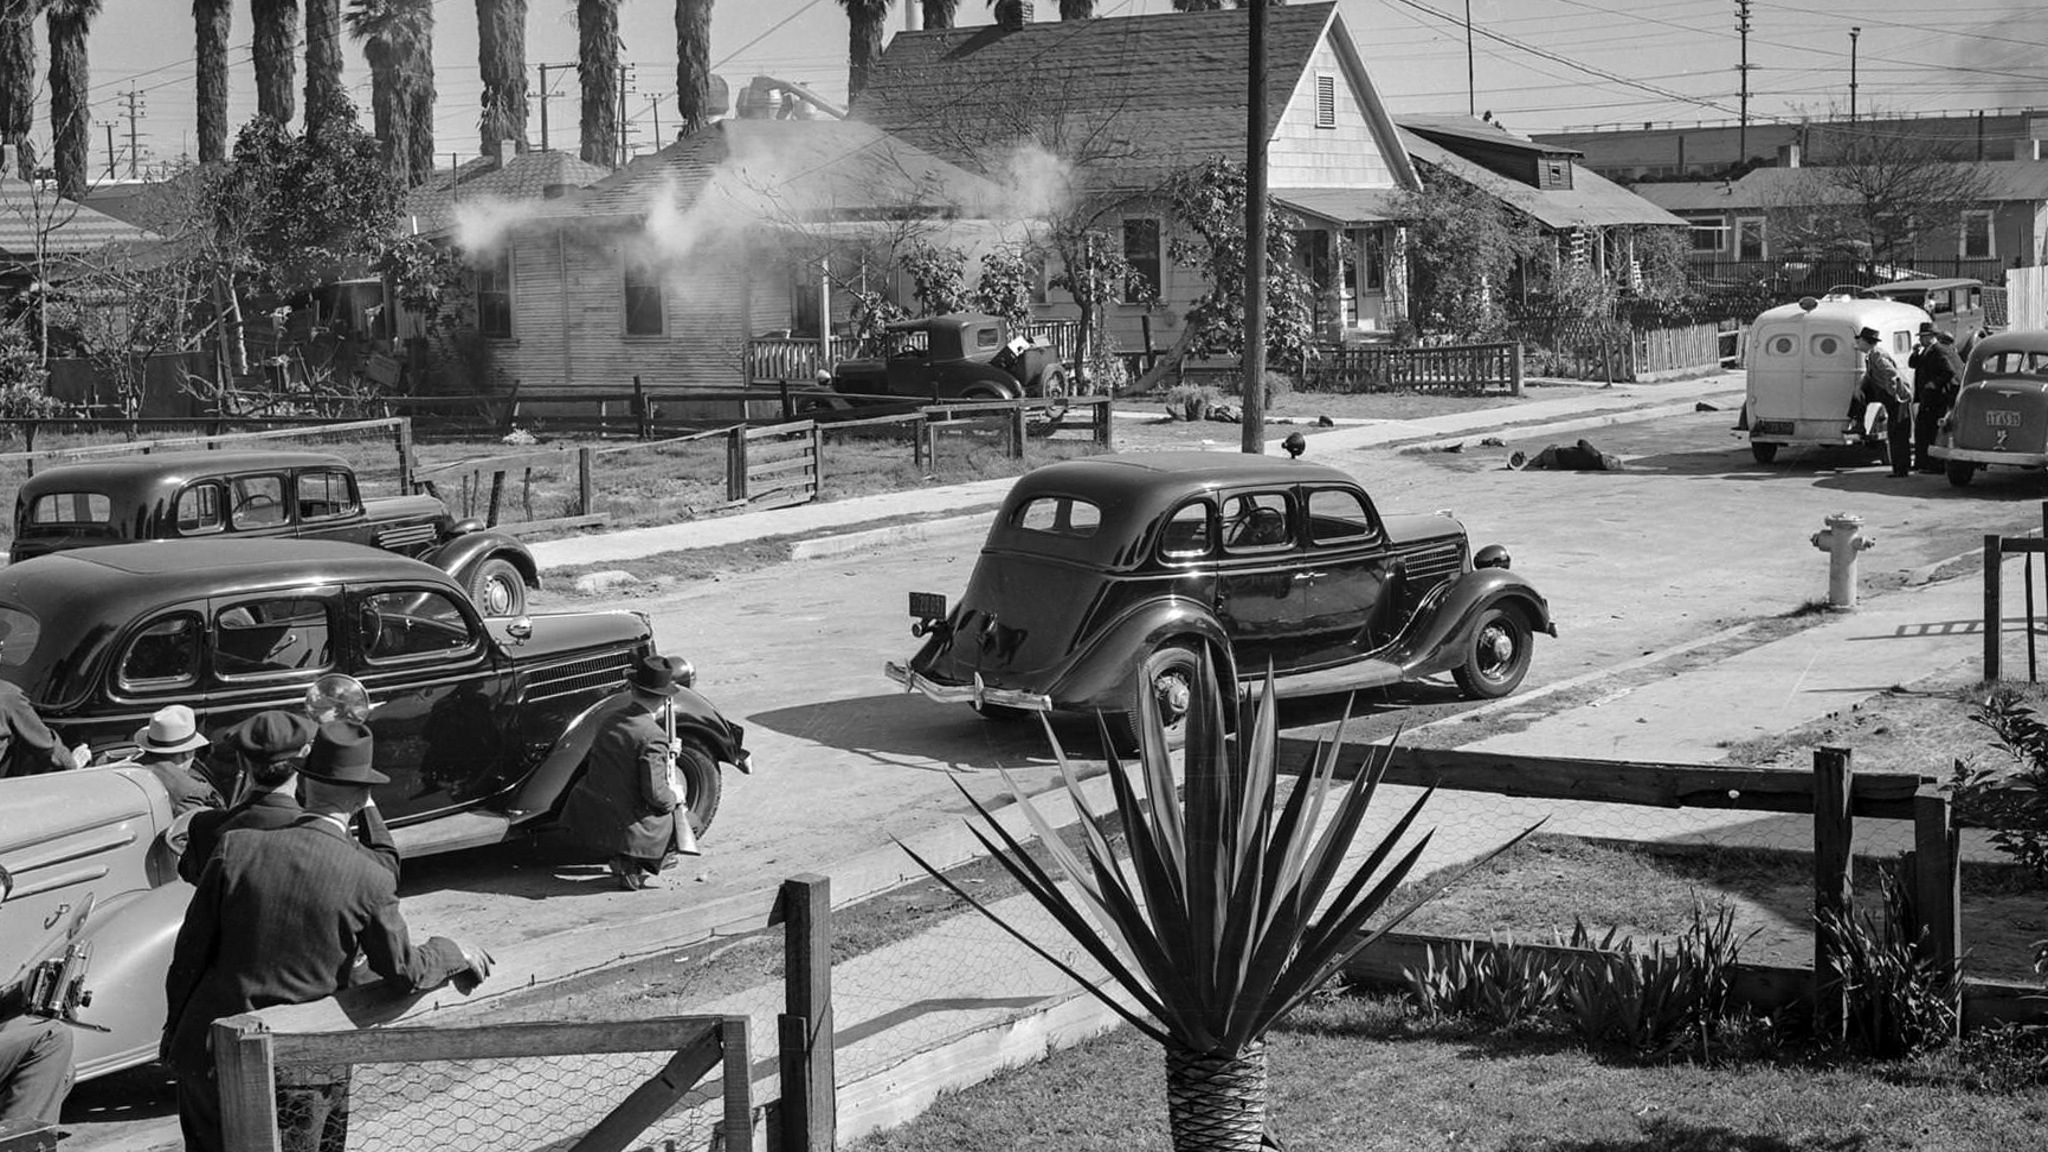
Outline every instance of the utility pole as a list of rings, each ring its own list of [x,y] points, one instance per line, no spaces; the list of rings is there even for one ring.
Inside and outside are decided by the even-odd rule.
[[[1852,26],[1850,31],[1851,47],[1851,64],[1849,88],[1849,122],[1853,127],[1857,121],[1857,46],[1861,31],[1860,26]]]
[[[120,93],[120,99],[123,106],[123,115],[127,118],[129,143],[128,175],[131,180],[138,177],[139,150],[138,141],[138,120],[143,111],[143,93],[139,90],[131,88]]]
[[[1735,0],[1738,22],[1736,26],[1741,38],[1741,56],[1738,68],[1740,83],[1738,147],[1738,162],[1747,162],[1749,155],[1747,149],[1746,136],[1749,117],[1749,74],[1752,68],[1748,56],[1748,37],[1751,30],[1750,18],[1752,0]]]
[[[661,145],[662,137],[659,112],[661,101],[660,96],[650,96],[650,107],[653,118],[653,137],[657,150]]]
[[[1263,455],[1267,246],[1267,157],[1266,30],[1269,0],[1248,0],[1249,44],[1247,103],[1246,202],[1246,248],[1241,452]]]
[[[538,100],[540,105],[541,147],[544,152],[550,149],[549,136],[549,119],[548,106],[550,101],[558,96],[550,88],[549,75],[551,70],[559,72],[577,67],[574,63],[559,63],[553,64],[543,63],[538,66],[540,78],[540,89]]]
[[[110,180],[114,179],[116,161],[115,157],[113,131],[115,126],[112,121],[100,121],[105,131],[106,141],[106,170],[105,179]]]
[[[1468,74],[1468,116],[1476,116],[1476,86],[1473,47],[1473,30],[1470,0],[1465,0],[1464,8]]]

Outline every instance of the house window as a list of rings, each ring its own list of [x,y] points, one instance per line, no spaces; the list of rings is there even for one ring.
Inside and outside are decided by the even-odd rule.
[[[1726,248],[1727,225],[1720,216],[1689,218],[1691,250],[1696,253],[1718,253]]]
[[[1762,217],[1738,217],[1735,222],[1736,242],[1736,260],[1753,261],[1767,259],[1766,220]]]
[[[1319,129],[1334,129],[1336,125],[1336,101],[1334,76],[1326,74],[1317,74],[1316,82],[1315,126]]]
[[[1157,218],[1128,218],[1123,221],[1123,243],[1125,260],[1132,266],[1134,275],[1126,279],[1122,296],[1122,303],[1142,303],[1156,298],[1161,291],[1162,245],[1161,224]]]
[[[512,335],[511,256],[508,248],[479,267],[476,274],[478,328],[481,336],[507,339]]]
[[[1545,189],[1569,190],[1573,187],[1569,160],[1564,158],[1545,158],[1542,162],[1540,186]]]
[[[624,310],[626,335],[661,335],[664,331],[664,306],[661,270],[628,259],[624,272]]]
[[[1986,210],[1968,210],[1961,213],[1961,220],[1958,256],[1965,259],[1990,259],[1996,257],[1992,226],[1993,212]]]

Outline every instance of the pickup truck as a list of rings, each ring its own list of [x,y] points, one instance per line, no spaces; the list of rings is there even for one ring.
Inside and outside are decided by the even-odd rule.
[[[485,617],[514,617],[525,613],[528,589],[540,587],[537,565],[526,545],[473,519],[457,520],[440,500],[425,494],[363,499],[352,467],[339,455],[300,451],[189,451],[122,457],[54,467],[27,479],[17,493],[10,563],[62,550],[147,540],[252,539],[304,539],[366,544],[430,563],[456,578]]]

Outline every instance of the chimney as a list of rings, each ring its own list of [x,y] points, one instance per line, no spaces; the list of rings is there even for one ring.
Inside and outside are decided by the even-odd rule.
[[[517,155],[517,141],[510,138],[493,140],[482,157],[488,162],[488,168],[494,170],[503,168],[508,156]]]
[[[1802,160],[1801,146],[1798,142],[1794,141],[1779,146],[1777,150],[1777,166],[1783,168],[1797,168],[1801,166]]]
[[[997,26],[1007,31],[1018,31],[1034,20],[1034,8],[1032,0],[998,0],[995,6],[995,15]]]

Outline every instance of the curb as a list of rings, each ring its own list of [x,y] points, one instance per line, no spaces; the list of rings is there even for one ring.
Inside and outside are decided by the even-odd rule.
[[[789,559],[797,561],[833,557],[897,542],[919,541],[986,522],[988,510],[1000,506],[994,503],[975,506],[973,513],[808,538],[792,543]]]

